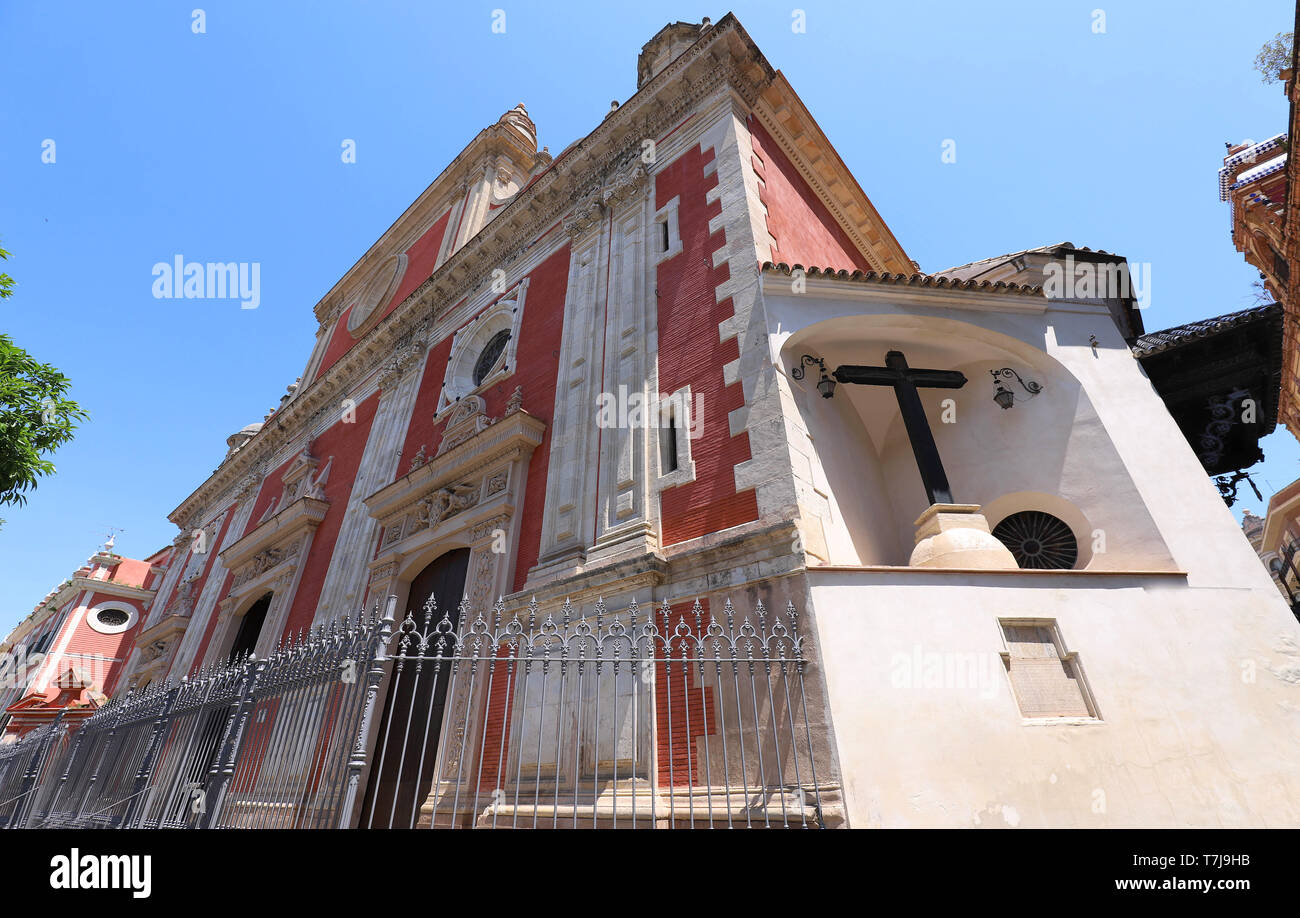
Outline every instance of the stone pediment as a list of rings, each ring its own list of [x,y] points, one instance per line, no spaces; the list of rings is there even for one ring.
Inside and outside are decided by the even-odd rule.
[[[140,650],[142,658],[145,663],[153,662],[166,654],[177,638],[184,634],[190,620],[188,616],[169,614],[160,621],[140,633],[135,640],[135,646]]]
[[[323,519],[329,507],[329,501],[311,497],[299,498],[220,553],[219,557],[226,568],[233,571],[253,560],[258,555],[272,549],[285,546],[296,541],[297,537],[315,529]]]
[[[234,576],[229,599],[236,598],[253,585],[281,578],[292,570],[300,560],[309,537],[319,525],[329,508],[329,502],[315,497],[301,497],[262,523],[218,556]]]
[[[368,512],[385,528],[381,550],[386,550],[412,536],[460,516],[467,524],[514,498],[511,469],[524,463],[541,442],[547,425],[521,410],[517,398],[512,400],[506,415],[497,421],[483,415],[479,401],[459,408],[452,416],[437,456],[426,462],[414,461],[410,472],[364,499]]]

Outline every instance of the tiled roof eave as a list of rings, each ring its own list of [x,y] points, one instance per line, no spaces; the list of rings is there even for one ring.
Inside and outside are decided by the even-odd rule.
[[[1043,287],[1036,285],[1024,285],[1000,281],[995,282],[967,280],[941,275],[931,275],[919,273],[908,274],[827,268],[815,266],[792,265],[768,261],[761,264],[761,270],[791,276],[794,271],[802,271],[805,277],[829,279],[860,283],[956,290],[966,292],[977,292],[1024,296],[1043,297]]]
[[[1197,341],[1212,337],[1254,322],[1270,319],[1281,313],[1281,304],[1271,303],[1229,314],[1152,332],[1139,337],[1131,348],[1136,357],[1146,357]]]
[[[1250,162],[1255,162],[1260,154],[1277,148],[1283,145],[1288,137],[1287,132],[1282,132],[1267,140],[1256,144],[1226,158],[1223,166],[1219,171],[1219,182],[1220,200],[1227,201],[1232,180],[1231,174],[1233,167]]]

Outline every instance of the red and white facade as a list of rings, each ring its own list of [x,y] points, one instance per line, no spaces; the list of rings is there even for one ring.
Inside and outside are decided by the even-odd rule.
[[[701,552],[717,559],[716,536],[765,538],[784,549],[799,501],[780,430],[776,392],[764,392],[765,345],[745,333],[756,317],[759,264],[769,259],[910,272],[910,262],[839,161],[812,151],[829,148],[810,116],[733,20],[717,27],[676,24],[657,35],[641,55],[641,92],[557,158],[537,149],[535,128],[521,104],[482,132],[315,307],[319,331],[301,379],[270,418],[233,436],[225,463],[171,515],[182,530],[132,662],[133,681],[182,676],[229,654],[247,609],[271,595],[254,651],[264,654],[282,638],[395,593],[402,599],[415,575],[450,548],[471,548],[466,593],[476,608],[496,599],[657,588],[676,578],[679,590],[699,590]],[[616,411],[659,394],[681,408],[668,425],[620,422]],[[487,344],[506,331],[506,349],[476,384],[474,372]],[[602,395],[615,399],[612,427],[597,421]],[[751,538],[740,553],[752,564],[756,543]],[[671,447],[676,467],[662,467]]]
[[[140,584],[156,594],[114,652],[131,654],[117,685],[180,679],[245,652],[263,658],[282,640],[395,595],[400,616],[433,592],[444,609],[464,596],[475,614],[499,599],[508,616],[534,600],[543,619],[564,605],[671,605],[675,628],[697,597],[706,623],[721,610],[797,607],[808,630],[812,746],[826,757],[824,824],[877,825],[1300,825],[1294,741],[1283,714],[1300,702],[1287,678],[1300,652],[1276,641],[1296,624],[1131,351],[1122,308],[1103,299],[1045,296],[1044,266],[1010,255],[922,276],[789,85],[730,14],[716,24],[669,24],[641,49],[637,93],[553,159],[521,104],[483,130],[316,305],[317,333],[301,378],[267,419],[231,435],[220,467],[169,516],[181,531]],[[960,504],[928,505],[895,396],[885,386],[845,386],[830,400],[793,369],[804,357],[873,365],[897,348],[916,366],[964,372],[965,389],[925,391],[921,401]],[[1051,519],[1078,550],[1057,569],[1023,569],[989,531],[1018,513]],[[716,700],[700,684],[658,745],[675,751],[714,733]],[[989,381],[1008,366],[1039,388],[1008,411]],[[496,683],[487,731],[522,708]],[[973,679],[949,685],[944,674],[970,658]],[[1258,679],[1238,680],[1241,660],[1260,661]],[[1205,800],[1203,787],[1225,788],[1232,805]],[[61,607],[92,609],[90,594]],[[1053,691],[1031,692],[1040,673]]]

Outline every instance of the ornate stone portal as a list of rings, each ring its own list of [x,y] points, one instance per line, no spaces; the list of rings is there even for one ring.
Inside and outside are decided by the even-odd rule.
[[[518,393],[509,400],[506,414],[498,420],[487,416],[482,398],[465,396],[451,413],[435,456],[422,463],[413,463],[406,475],[364,499],[369,513],[382,527],[378,550],[372,562],[367,604],[372,604],[393,591],[403,596],[412,578],[431,561],[451,548],[468,546],[472,550],[466,587],[468,599],[476,611],[483,611],[496,595],[510,592],[513,572],[509,565],[517,550],[517,501],[522,498],[529,457],[542,440],[546,425],[523,410]]]

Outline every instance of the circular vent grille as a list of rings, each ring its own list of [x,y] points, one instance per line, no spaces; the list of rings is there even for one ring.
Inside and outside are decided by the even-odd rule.
[[[96,615],[96,619],[99,624],[110,627],[117,627],[126,624],[129,620],[130,616],[124,611],[116,609],[107,609],[99,611]]]
[[[1078,558],[1077,541],[1069,526],[1058,518],[1039,511],[1024,511],[1008,516],[993,529],[992,534],[1010,550],[1021,568],[1038,569],[1072,569]]]

